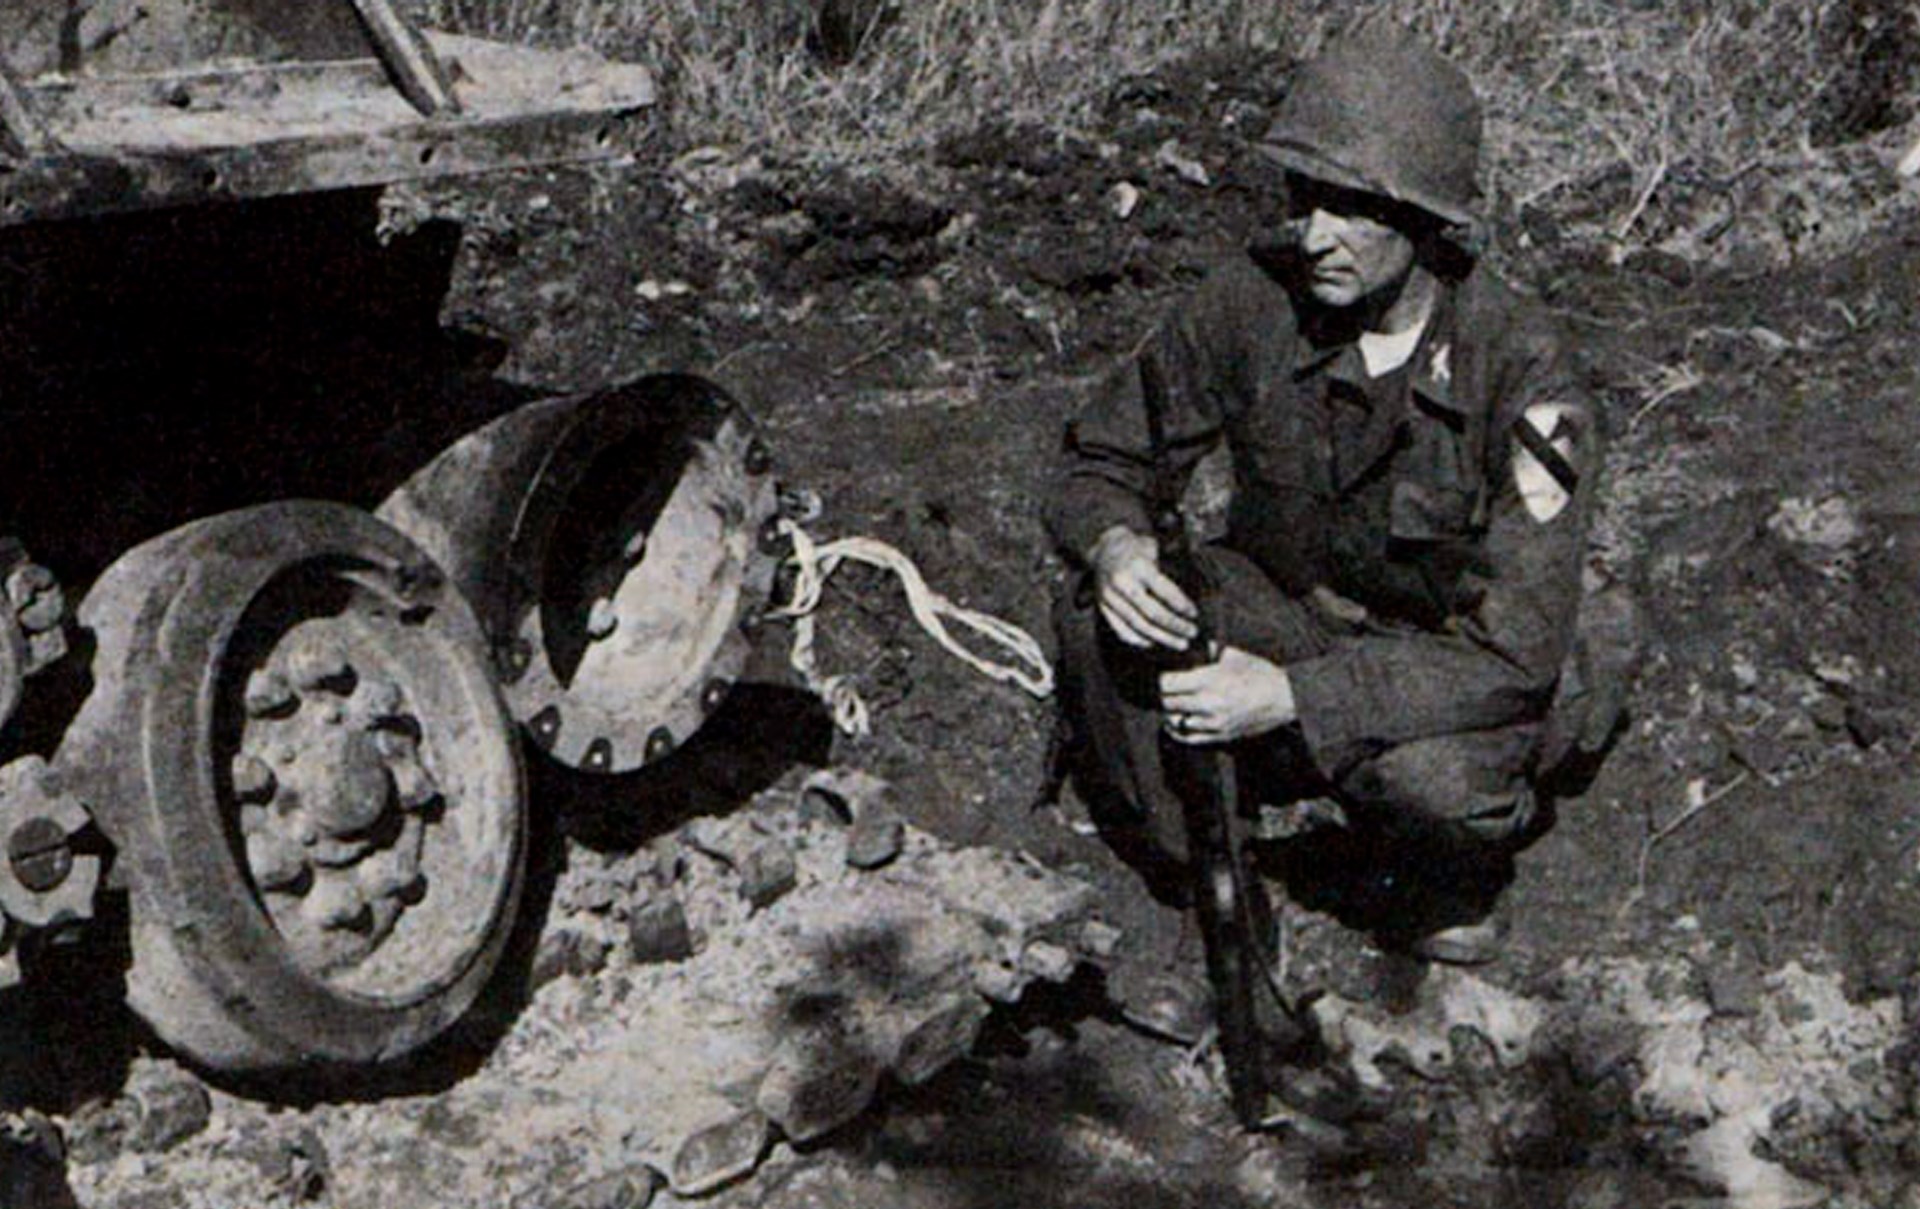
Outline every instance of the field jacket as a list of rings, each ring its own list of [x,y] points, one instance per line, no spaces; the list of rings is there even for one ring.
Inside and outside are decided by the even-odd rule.
[[[1254,253],[1216,273],[1118,369],[1068,428],[1048,525],[1066,554],[1084,563],[1099,535],[1117,524],[1149,535],[1155,463],[1143,401],[1143,363],[1160,385],[1164,464],[1180,482],[1222,441],[1230,449],[1233,484],[1224,544],[1247,555],[1289,595],[1317,601],[1344,636],[1326,651],[1288,665],[1302,734],[1323,774],[1336,781],[1362,759],[1409,740],[1539,721],[1547,711],[1575,629],[1588,525],[1602,453],[1592,409],[1564,363],[1556,333],[1520,298],[1486,271],[1445,286],[1410,361],[1379,379],[1368,377],[1356,340],[1292,283],[1285,257]],[[1547,468],[1572,498],[1544,519],[1521,493],[1516,458]]]

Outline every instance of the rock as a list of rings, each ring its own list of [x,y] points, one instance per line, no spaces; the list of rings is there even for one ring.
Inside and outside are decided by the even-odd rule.
[[[1127,180],[1116,183],[1107,193],[1106,200],[1110,212],[1118,219],[1123,221],[1129,218],[1136,210],[1141,199],[1141,191]]]
[[[1846,703],[1836,696],[1829,694],[1821,694],[1809,704],[1809,712],[1816,725],[1823,731],[1834,732],[1842,730],[1846,727],[1848,713]]]
[[[605,969],[611,948],[605,940],[565,927],[557,927],[549,930],[540,940],[531,972],[532,985],[537,989],[563,976],[590,977]]]
[[[276,1191],[287,1200],[297,1204],[315,1203],[323,1197],[332,1179],[330,1158],[323,1141],[313,1129],[304,1127],[280,1140],[272,1182]]]
[[[1080,943],[1089,956],[1102,961],[1112,958],[1117,951],[1123,934],[1120,929],[1101,920],[1087,920],[1081,927]]]
[[[875,1093],[882,1068],[878,1060],[835,1028],[822,1028],[795,1035],[783,1044],[761,1082],[755,1105],[794,1142],[803,1142],[820,1136],[860,1115]]]
[[[772,1134],[769,1120],[756,1109],[748,1109],[693,1134],[681,1145],[673,1160],[670,1180],[673,1191],[680,1196],[695,1196],[712,1190],[753,1171],[771,1141]]]
[[[555,1196],[544,1191],[517,1199],[515,1209],[644,1209],[652,1203],[661,1178],[648,1167],[639,1166],[604,1175],[570,1187]]]
[[[857,816],[847,836],[846,863],[854,868],[870,870],[884,866],[898,856],[904,843],[904,825],[901,819],[889,811],[869,810]]]
[[[633,910],[629,925],[629,949],[632,960],[641,965],[680,961],[692,956],[694,950],[693,939],[684,906],[678,897],[668,895],[652,899]]]
[[[1077,964],[1077,957],[1064,947],[1048,941],[1036,940],[1026,945],[1021,954],[1020,967],[1023,972],[1055,983],[1065,982],[1072,974]]]
[[[565,884],[559,894],[559,905],[564,911],[600,915],[609,914],[626,896],[627,888],[618,877],[606,871],[593,871]]]
[[[970,1051],[988,1014],[988,1007],[979,997],[969,994],[953,994],[904,1035],[892,1068],[894,1076],[904,1085],[913,1086],[922,1083]]]
[[[1204,165],[1185,153],[1177,139],[1168,139],[1159,146],[1154,155],[1155,166],[1173,173],[1182,180],[1197,187],[1206,188],[1211,185],[1211,176]]]
[[[89,1166],[109,1161],[127,1147],[128,1139],[137,1123],[139,1107],[125,1096],[110,1100],[97,1100],[85,1104],[75,1111],[69,1120],[67,1137],[69,1154],[75,1164]]]
[[[1853,740],[1860,748],[1869,749],[1894,736],[1899,730],[1898,720],[1893,712],[1853,698],[1847,702],[1845,721],[1846,729]]]
[[[657,838],[650,847],[652,876],[654,885],[661,888],[671,887],[679,882],[686,872],[686,858],[683,846],[674,835],[670,834]]]
[[[168,1064],[149,1068],[134,1077],[128,1092],[139,1108],[127,1140],[128,1148],[141,1153],[161,1153],[172,1149],[205,1129],[211,1117],[211,1099],[204,1085],[185,1071]]]
[[[1011,1003],[1018,999],[1025,985],[1025,981],[1018,971],[1003,963],[995,961],[981,962],[972,973],[973,988],[988,999],[998,1003]]]
[[[1844,497],[1835,496],[1819,501],[1798,497],[1784,498],[1766,523],[1767,528],[1789,542],[1830,551],[1841,550],[1856,543],[1864,534],[1862,522],[1850,501]]]
[[[877,811],[898,815],[892,786],[888,781],[861,770],[848,768],[821,769],[808,778],[801,790],[802,817],[851,823],[863,815]]]
[[[773,841],[766,841],[754,845],[746,854],[740,866],[741,894],[756,909],[764,909],[794,889],[798,882],[798,871],[793,853],[783,844]]]
[[[730,868],[735,867],[739,862],[739,856],[735,842],[721,822],[712,818],[699,818],[689,823],[681,830],[681,835],[688,846]]]

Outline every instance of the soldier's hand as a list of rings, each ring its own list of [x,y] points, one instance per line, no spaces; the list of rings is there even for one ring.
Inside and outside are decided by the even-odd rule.
[[[1198,632],[1198,609],[1182,589],[1158,567],[1158,542],[1123,526],[1113,526],[1103,533],[1090,554],[1095,578],[1097,607],[1108,625],[1123,642],[1138,649],[1159,646],[1184,651]]]
[[[1296,707],[1289,677],[1282,666],[1233,646],[1222,647],[1216,660],[1197,667],[1161,674],[1160,687],[1167,731],[1176,740],[1192,744],[1226,743],[1263,734],[1295,721]]]

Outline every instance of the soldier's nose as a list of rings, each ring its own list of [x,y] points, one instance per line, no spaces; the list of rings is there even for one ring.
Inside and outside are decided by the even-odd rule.
[[[1302,236],[1302,248],[1308,255],[1317,257],[1326,254],[1336,246],[1340,220],[1324,210],[1316,209],[1308,216]]]

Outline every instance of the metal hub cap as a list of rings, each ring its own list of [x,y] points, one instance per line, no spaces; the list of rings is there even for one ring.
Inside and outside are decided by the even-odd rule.
[[[382,505],[380,516],[419,542],[478,607],[494,645],[495,663],[509,706],[537,745],[568,766],[598,773],[628,772],[674,751],[721,705],[751,652],[750,625],[767,602],[779,550],[763,548],[757,538],[779,507],[772,456],[746,413],[716,385],[690,375],[646,376],[606,390],[529,404],[466,436],[415,475]]]
[[[425,898],[429,887],[421,863],[426,836],[447,803],[421,756],[423,728],[398,683],[381,674],[383,660],[377,647],[357,645],[351,627],[335,619],[304,622],[288,632],[246,681],[243,736],[230,767],[247,864],[270,915],[300,962],[324,976],[346,971],[389,938],[402,913]]]

